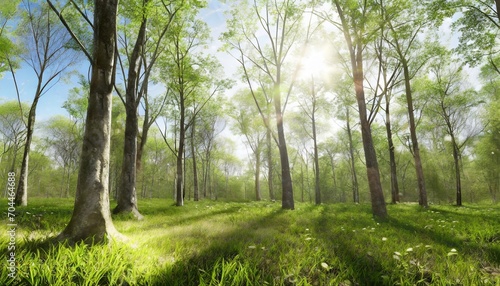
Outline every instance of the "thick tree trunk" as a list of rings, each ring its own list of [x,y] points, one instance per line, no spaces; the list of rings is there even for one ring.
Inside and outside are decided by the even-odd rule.
[[[123,213],[132,213],[138,220],[144,217],[139,213],[137,205],[136,179],[137,149],[138,123],[137,107],[139,98],[137,88],[140,75],[141,59],[142,51],[145,41],[146,28],[147,24],[147,19],[143,18],[135,44],[130,58],[127,81],[125,108],[126,110],[126,121],[125,130],[124,149],[122,167],[119,186],[117,194],[117,205],[113,211],[114,214]]]
[[[410,77],[408,65],[405,59],[403,57],[402,62],[404,74],[405,86],[407,105],[409,120],[409,125],[412,148],[416,171],[417,180],[419,192],[419,202],[420,206],[424,207],[428,207],[427,194],[425,185],[424,174],[420,154],[418,141],[416,133],[416,125],[414,117],[414,109],[413,105],[412,92],[410,82]]]
[[[387,217],[387,211],[380,179],[377,157],[373,143],[370,124],[367,117],[366,105],[363,84],[364,77],[362,53],[362,49],[361,44],[358,44],[356,56],[352,60],[353,75],[357,102],[358,106],[362,137],[364,151],[367,171],[367,175],[371,198],[373,216],[374,215],[381,218]]]
[[[397,168],[395,156],[395,148],[393,143],[392,134],[390,114],[390,106],[389,97],[386,97],[386,106],[385,110],[386,116],[386,130],[390,160],[391,184],[391,200],[393,204],[399,203],[399,190],[397,176]]]
[[[289,209],[293,210],[294,208],[293,189],[288,155],[286,142],[284,132],[283,116],[281,108],[281,99],[280,88],[279,84],[275,86],[274,93],[274,103],[275,107],[276,121],[278,137],[278,147],[280,155],[281,168],[282,180],[282,209]],[[278,83],[279,81],[279,75],[278,77]]]
[[[94,47],[89,99],[78,178],[74,208],[70,222],[57,238],[59,240],[67,240],[71,243],[82,241],[89,243],[96,243],[105,241],[106,237],[111,238],[117,238],[121,237],[113,225],[111,218],[109,200],[109,169],[111,116],[112,102],[112,93],[114,84],[115,44],[116,19],[118,0],[95,0],[94,25]]]

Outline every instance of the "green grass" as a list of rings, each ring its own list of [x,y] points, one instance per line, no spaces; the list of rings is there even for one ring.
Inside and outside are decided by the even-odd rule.
[[[336,204],[319,206],[297,203],[294,211],[281,211],[279,203],[262,202],[234,203],[206,201],[186,203],[184,207],[172,206],[173,201],[159,200],[142,200],[138,206],[145,217],[144,221],[133,221],[125,217],[114,217],[114,223],[118,230],[129,238],[128,242],[90,247],[81,244],[71,248],[61,245],[41,249],[44,239],[60,232],[71,216],[72,200],[44,199],[31,199],[29,207],[19,208],[16,259],[18,272],[15,280],[9,280],[7,267],[2,267],[0,274],[0,285],[411,285],[500,285],[500,206],[472,205],[462,207],[434,206],[427,210],[411,204],[388,205],[390,218],[384,221],[373,220],[369,205]],[[7,233],[2,231],[0,245],[3,253],[7,253]]]

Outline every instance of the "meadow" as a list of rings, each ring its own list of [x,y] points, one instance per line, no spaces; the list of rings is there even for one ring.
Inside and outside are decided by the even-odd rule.
[[[113,217],[114,225],[129,240],[94,246],[78,245],[70,247],[64,245],[48,246],[44,240],[59,233],[70,219],[73,200],[32,198],[29,207],[17,208],[16,255],[16,279],[10,279],[4,254],[0,276],[0,285],[500,285],[500,205],[467,205],[462,207],[434,205],[425,210],[414,204],[388,205],[389,219],[382,221],[373,219],[369,205],[337,204],[317,206],[298,202],[294,211],[282,211],[279,203],[255,202],[187,201],[184,207],[173,207],[173,201],[153,199],[139,201],[139,208],[145,219],[137,222],[125,216]],[[8,231],[2,231],[0,238],[2,253],[7,255]],[[7,230],[7,214],[5,209],[3,228]]]

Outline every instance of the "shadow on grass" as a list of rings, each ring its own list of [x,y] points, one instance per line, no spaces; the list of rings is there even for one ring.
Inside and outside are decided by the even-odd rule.
[[[418,227],[393,217],[388,220],[389,225],[402,231],[405,231],[411,234],[418,234],[418,236],[427,238],[437,244],[447,247],[448,249],[455,248],[466,254],[473,256],[479,256],[483,259],[485,259],[490,263],[498,265],[500,262],[500,244],[495,242],[487,243],[481,243],[473,242],[468,238],[460,238],[450,233],[439,232],[431,228]]]
[[[260,265],[252,265],[251,268],[255,269],[259,269],[260,273],[255,274],[251,277],[246,277],[251,280],[238,280],[240,284],[227,284],[232,278],[224,276],[222,269],[215,269],[220,265],[221,261],[230,261],[235,259],[251,244],[255,244],[255,239],[259,235],[255,234],[263,228],[272,226],[280,222],[276,220],[287,211],[277,210],[263,216],[258,216],[254,219],[246,220],[243,225],[237,227],[230,231],[222,233],[205,242],[205,246],[203,250],[199,252],[192,253],[186,256],[170,265],[165,265],[154,275],[149,280],[148,285],[199,285],[202,276],[213,283],[216,281],[221,281],[211,285],[263,285],[267,282],[272,284],[273,276]],[[216,214],[224,214],[231,210],[218,211]],[[239,269],[234,269],[229,275],[233,275]],[[208,217],[203,216],[204,220]]]
[[[322,206],[321,215],[316,219],[315,234],[327,247],[330,251],[330,255],[338,257],[344,269],[338,269],[335,271],[342,272],[349,271],[343,275],[350,281],[350,285],[383,285],[382,277],[384,270],[382,263],[370,254],[370,241],[364,241],[361,243],[357,243],[349,239],[349,235],[354,235],[353,228],[361,228],[366,226],[366,217],[371,217],[372,215],[369,209],[363,205],[359,205],[359,210],[356,217],[337,217],[344,212],[352,213],[352,206],[338,205]],[[339,227],[344,226],[347,228],[344,232],[340,234],[334,231],[330,231],[325,227],[332,226]],[[335,210],[330,209],[335,207]]]

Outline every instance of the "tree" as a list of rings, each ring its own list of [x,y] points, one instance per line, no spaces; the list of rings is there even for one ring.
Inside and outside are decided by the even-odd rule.
[[[248,85],[258,109],[266,127],[271,130],[270,122],[257,98],[257,89],[261,89],[268,98],[272,98],[277,135],[273,136],[279,150],[281,167],[282,199],[282,209],[294,209],[292,178],[290,172],[290,166],[284,130],[284,112],[288,98],[293,89],[294,83],[293,77],[286,86],[286,71],[290,71],[293,66],[288,60],[290,52],[297,42],[299,37],[302,15],[305,9],[301,4],[291,0],[281,1],[277,0],[271,1],[261,1],[255,0],[247,5],[242,1],[235,4],[231,18],[227,21],[228,31],[221,36],[227,45],[226,49],[230,52],[236,52],[233,56],[241,66],[244,79]],[[283,104],[283,94],[286,98]],[[264,36],[259,36],[261,31]]]
[[[73,121],[61,115],[50,118],[44,127],[45,141],[53,153],[55,159],[63,169],[61,184],[61,189],[60,194],[62,198],[64,196],[69,197],[71,176],[76,169],[80,155],[81,148],[82,130],[79,129],[78,122]]]
[[[112,213],[126,213],[130,212],[138,219],[143,219],[138,210],[136,189],[137,163],[141,156],[144,143],[137,141],[139,130],[138,108],[142,98],[147,93],[150,75],[155,63],[163,49],[160,48],[171,23],[179,10],[185,5],[182,1],[178,6],[172,2],[160,1],[164,11],[154,14],[152,13],[158,10],[150,8],[156,3],[154,1],[146,0],[138,5],[128,1],[125,6],[125,13],[129,20],[120,34],[127,58],[128,72],[125,76],[124,62],[119,58],[125,86],[125,95],[118,93],[125,105],[126,117],[122,166],[119,186],[117,194],[117,205]],[[132,37],[128,32],[131,26],[138,23],[136,39],[129,48],[128,38]],[[147,36],[147,27],[151,26],[150,21],[161,27],[156,35],[155,31],[152,38]],[[151,125],[150,119],[146,118],[141,139],[146,143],[148,130]],[[159,14],[164,20],[164,24],[160,19]]]
[[[391,46],[395,53],[394,57],[399,61],[403,74],[409,124],[411,143],[411,149],[414,160],[417,178],[417,183],[419,191],[419,204],[424,207],[428,207],[427,196],[427,191],[425,187],[425,181],[416,128],[417,124],[415,118],[411,83],[412,79],[425,63],[429,60],[432,55],[429,51],[423,53],[421,50],[421,45],[418,41],[418,36],[428,24],[428,20],[424,16],[425,14],[419,4],[411,1],[395,1],[392,3],[384,4],[382,8],[385,21],[388,30],[386,42]],[[418,59],[417,54],[427,55]],[[410,62],[413,62],[413,68],[410,67]]]
[[[481,117],[484,128],[484,132],[480,136],[476,147],[475,154],[477,154],[477,168],[484,178],[492,200],[497,203],[500,192],[500,115],[498,111],[500,107],[500,81],[497,74],[494,70],[495,68],[491,65],[486,65],[482,68],[480,76],[483,83],[483,87],[480,91],[486,102],[486,107]]]
[[[17,173],[16,166],[18,163],[19,153],[25,141],[26,133],[26,126],[25,122],[28,114],[29,105],[22,102],[21,109],[18,101],[8,101],[0,104],[0,141],[2,144],[2,150],[0,154],[0,160],[4,173],[15,172]],[[8,190],[5,187],[5,192]]]
[[[457,11],[461,12],[461,16],[455,22],[453,26],[459,33],[459,45],[455,50],[460,54],[464,56],[465,61],[472,66],[476,66],[486,59],[493,69],[492,71],[500,74],[500,64],[498,50],[497,50],[500,25],[500,1],[483,1],[461,0],[456,0],[452,1],[438,1],[439,3],[433,3],[433,5],[437,5],[441,4],[441,7],[446,8],[452,13]]]
[[[182,15],[178,14],[178,20],[173,23],[168,38],[170,43],[165,54],[162,58],[160,70],[167,87],[167,96],[170,96],[169,101],[175,113],[175,121],[174,131],[176,139],[175,146],[170,146],[166,130],[162,133],[165,142],[176,157],[176,206],[184,206],[184,165],[187,131],[192,125],[197,115],[214,96],[228,87],[228,82],[221,77],[221,67],[215,58],[209,55],[203,55],[198,49],[206,45],[209,39],[209,29],[207,24],[195,18],[198,9],[194,7],[189,11],[183,11]],[[165,120],[165,129],[167,124]]]
[[[45,3],[32,3],[28,1],[23,1],[23,7],[25,10],[20,24],[18,26],[20,36],[26,49],[21,56],[22,60],[33,70],[36,76],[36,88],[28,116],[26,142],[24,146],[23,158],[15,201],[17,205],[27,205],[28,183],[28,172],[29,154],[35,125],[37,105],[40,99],[61,77],[66,70],[77,61],[76,55],[73,50],[68,49],[66,46],[71,42],[71,38],[61,24],[56,21],[55,17]]]
[[[116,39],[116,21],[118,1],[112,0],[95,0],[94,23],[94,34],[92,70],[87,114],[76,192],[75,202],[72,217],[65,229],[58,235],[57,240],[66,240],[72,243],[83,241],[87,243],[95,243],[102,242],[107,238],[116,238],[121,236],[115,228],[111,219],[109,200],[109,164],[112,93],[115,79]]]
[[[473,115],[476,111],[476,107],[481,103],[481,99],[473,89],[467,88],[465,79],[463,73],[463,66],[459,65],[452,65],[451,62],[456,61],[450,58],[449,54],[443,54],[439,59],[433,62],[430,66],[430,78],[419,84],[427,89],[427,94],[423,95],[429,98],[429,103],[426,109],[429,119],[437,121],[433,124],[434,128],[443,128],[446,135],[445,140],[449,141],[451,145],[454,162],[456,194],[456,205],[462,206],[462,192],[461,171],[462,157],[464,149],[470,142],[482,129],[479,120],[475,120]]]
[[[1,0],[0,3],[0,79],[4,72],[10,69],[12,69],[13,65],[12,59],[14,58],[13,53],[17,51],[15,44],[10,38],[14,38],[11,34],[8,28],[8,22],[11,21],[16,14],[17,7],[20,1]]]
[[[233,129],[244,136],[246,144],[250,147],[255,162],[254,169],[255,169],[254,176],[255,199],[259,201],[262,199],[260,183],[260,177],[262,165],[262,155],[265,147],[266,129],[260,118],[254,115],[259,111],[255,110],[255,105],[249,92],[245,91],[236,94],[232,105],[230,109],[229,113],[235,122],[234,128]]]
[[[364,51],[368,43],[372,40],[376,26],[376,22],[379,16],[374,3],[366,1],[362,2],[352,1],[343,2],[336,0],[334,2],[335,9],[339,17],[340,23],[327,14],[322,16],[331,22],[336,27],[341,30],[344,36],[349,54],[350,64],[352,76],[358,109],[366,166],[367,175],[370,191],[373,215],[382,218],[387,217],[387,211],[382,188],[377,158],[373,143],[370,124],[371,120],[368,114],[364,88],[365,75],[364,72]]]

